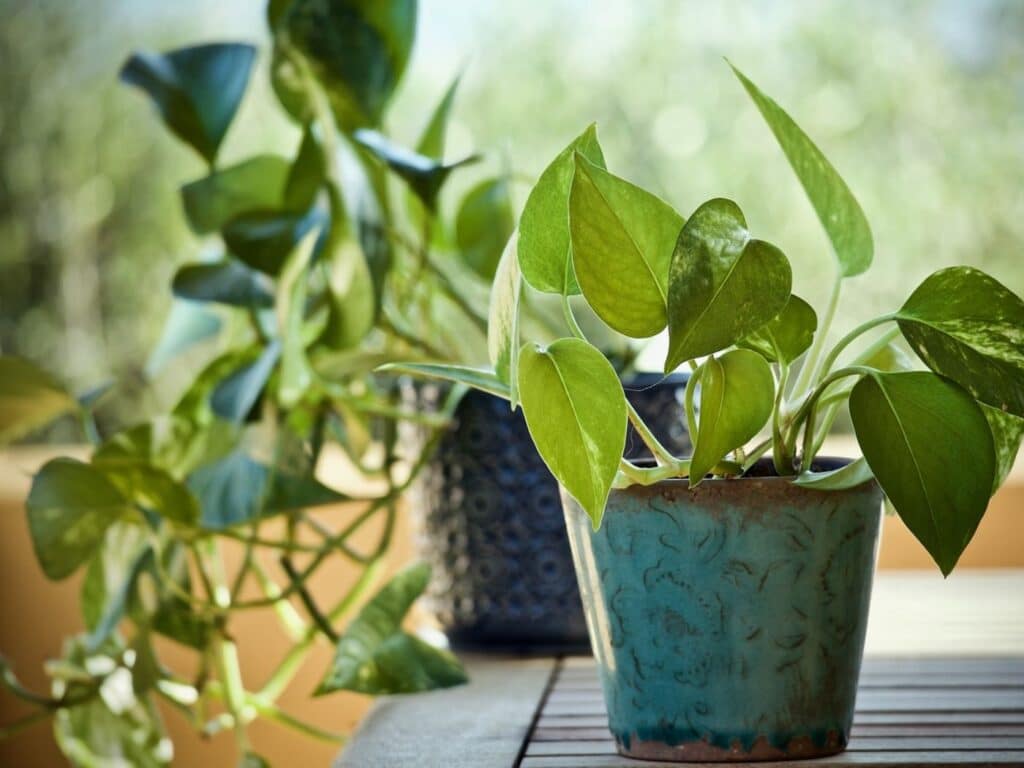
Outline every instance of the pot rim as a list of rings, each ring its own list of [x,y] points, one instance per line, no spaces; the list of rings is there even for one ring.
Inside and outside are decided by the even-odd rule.
[[[671,492],[675,494],[681,491],[696,494],[704,493],[718,495],[729,489],[748,493],[757,485],[777,492],[784,489],[791,493],[804,495],[825,494],[847,494],[879,489],[877,480],[873,477],[857,485],[838,490],[830,490],[802,487],[792,483],[798,475],[747,474],[740,477],[729,478],[707,477],[695,488],[690,489],[689,478],[668,478],[649,485],[634,484],[621,488],[612,489],[611,494],[622,493],[645,495]],[[856,458],[817,456],[813,466],[820,471],[834,471],[855,462]],[[750,469],[772,467],[770,458],[761,458]]]

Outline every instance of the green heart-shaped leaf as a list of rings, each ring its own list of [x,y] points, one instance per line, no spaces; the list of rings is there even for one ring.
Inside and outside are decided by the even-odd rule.
[[[488,346],[489,358],[498,378],[509,385],[511,403],[514,409],[518,403],[517,380],[518,353],[520,348],[519,335],[519,306],[522,284],[517,255],[518,234],[513,232],[506,246],[498,266],[491,292],[488,325]]]
[[[596,126],[592,124],[554,159],[542,173],[527,200],[520,219],[519,261],[523,276],[532,287],[543,292],[569,295],[579,293],[570,255],[569,200],[575,166],[574,156],[577,152],[596,165],[604,167],[604,157],[597,139]]]
[[[653,336],[663,330],[667,321],[667,296],[669,267],[676,241],[684,222],[683,218],[659,198],[595,165],[578,152],[574,156],[575,168],[570,191],[569,217],[572,264],[581,291],[598,316],[613,329],[625,335],[638,338]]]
[[[234,306],[264,308],[273,306],[273,297],[269,280],[260,273],[233,259],[228,259],[220,262],[187,264],[179,268],[172,281],[172,291],[176,297],[195,301],[220,303]]]
[[[987,506],[996,475],[996,460],[991,431],[979,405],[958,384],[928,372],[903,372],[899,373],[878,373],[861,378],[851,392],[849,408],[857,438],[869,466],[901,518],[944,572],[948,576],[973,535]]]
[[[206,234],[220,230],[231,220],[244,213],[255,210],[277,209],[281,206],[291,167],[287,160],[275,155],[258,155],[240,163],[220,170],[183,186],[181,192],[185,213],[190,226],[196,234]]]
[[[52,580],[62,579],[70,575],[93,555],[101,543],[108,527],[130,511],[130,505],[120,491],[98,470],[88,465],[71,459],[59,458],[46,463],[34,478],[26,504],[29,528],[35,553],[45,575]]]
[[[47,424],[63,414],[77,409],[78,403],[50,374],[26,360],[16,357],[0,356],[0,444],[15,440]]]
[[[480,161],[480,155],[472,155],[451,163],[445,163],[412,151],[395,143],[382,134],[374,130],[360,129],[354,133],[355,140],[387,165],[393,172],[406,181],[410,188],[429,210],[434,211],[437,205],[437,198],[441,188],[453,170]]]
[[[150,354],[145,366],[145,372],[150,376],[154,376],[171,360],[197,344],[211,339],[218,334],[222,326],[221,318],[204,306],[188,301],[175,300],[166,319],[160,339]]]
[[[275,41],[275,58],[272,75],[275,90],[287,110],[304,123],[309,117],[303,91],[306,85],[304,78],[286,68],[294,65],[287,54],[297,51],[325,89],[336,119],[343,130],[349,131],[362,126],[379,124],[385,109],[406,67],[415,35],[417,8],[417,0],[330,0],[294,0],[290,4],[278,6],[271,18]]]
[[[669,275],[668,300],[669,350],[664,370],[669,373],[685,361],[713,353],[730,346],[775,318],[784,308],[789,299],[792,279],[790,265],[782,252],[768,243],[750,238],[742,212],[734,202],[721,198],[708,201],[697,209],[680,232],[672,259]]]
[[[256,52],[251,44],[208,44],[179,49],[165,54],[134,53],[124,65],[120,74],[122,81],[138,86],[149,95],[169,128],[180,138],[195,149],[212,165],[246,89]]]
[[[311,127],[306,125],[297,155],[290,168],[284,191],[284,204],[290,210],[300,212],[308,210],[314,202],[319,191],[326,179],[326,157]]]
[[[484,180],[472,188],[463,199],[456,215],[455,228],[456,243],[463,261],[475,272],[486,280],[493,278],[505,246],[515,226],[515,217],[513,212],[509,181],[504,177]]]
[[[616,372],[601,352],[582,339],[559,339],[546,349],[531,344],[523,345],[518,362],[518,390],[527,424],[537,450],[554,476],[588,513],[596,530],[600,523],[609,492],[623,454],[626,433],[627,411],[624,393]]]
[[[838,173],[819,149],[785,111],[774,101],[763,93],[736,68],[732,68],[772,131],[806,193],[831,242],[842,276],[852,276],[860,274],[867,270],[873,259],[873,240],[870,228],[860,205]]]
[[[332,186],[330,191],[331,225],[322,256],[328,268],[328,291],[330,296],[328,319],[321,338],[326,345],[336,350],[352,349],[372,330],[377,314],[377,305],[373,280],[368,263],[358,242],[347,230],[345,223],[345,212],[338,194]]]
[[[797,296],[793,295],[779,314],[771,321],[738,342],[738,346],[754,350],[760,353],[770,362],[792,363],[811,346],[817,326],[817,317],[813,308],[805,301]]]
[[[245,524],[257,519],[293,510],[335,503],[347,500],[346,496],[328,487],[309,475],[295,475],[277,468],[272,469],[239,449],[222,458],[198,468],[189,475],[186,485],[198,500],[201,512],[200,523],[206,530],[221,530]]]
[[[770,416],[774,400],[774,377],[768,364],[762,356],[748,349],[730,350],[718,358],[711,357],[702,364],[688,386],[700,385],[700,408],[690,469],[690,487],[697,487],[710,470],[731,451],[743,445],[760,431]]]
[[[311,232],[294,246],[282,269],[277,291],[276,306],[279,334],[283,343],[277,391],[278,400],[283,407],[290,408],[297,404],[312,384],[315,377],[306,355],[306,341],[304,330],[309,269],[318,232]]]
[[[799,486],[819,490],[836,491],[856,487],[872,479],[874,476],[865,459],[861,457],[838,469],[825,472],[805,472],[799,475],[793,482]]]
[[[281,355],[281,343],[275,340],[266,346],[257,358],[247,363],[223,378],[212,391],[209,402],[215,414],[225,419],[239,424],[246,420],[262,394],[273,370]]]
[[[380,366],[375,370],[383,373],[402,374],[423,378],[447,381],[468,386],[507,400],[511,398],[509,385],[497,377],[493,372],[483,368],[456,365],[429,363],[393,363]]]
[[[222,236],[231,254],[251,268],[272,276],[279,275],[286,260],[299,241],[315,228],[323,224],[323,214],[314,209],[304,214],[285,213],[275,210],[250,211],[235,217],[223,228]]]
[[[399,573],[372,598],[349,625],[338,643],[331,667],[315,693],[319,695],[339,690],[346,690],[376,695],[415,692],[454,686],[466,682],[466,675],[456,657],[447,651],[434,647],[403,631],[402,622],[416,598],[425,590],[430,578],[430,567],[425,564],[416,564]]]
[[[988,422],[992,433],[996,456],[997,469],[992,491],[993,495],[1005,481],[1014,464],[1024,437],[1024,420],[1018,417],[989,406],[982,405],[982,410]]]
[[[1024,417],[1024,301],[992,277],[972,267],[951,267],[934,273],[924,280],[896,314],[900,329],[912,348],[932,370],[958,382],[981,402]]]

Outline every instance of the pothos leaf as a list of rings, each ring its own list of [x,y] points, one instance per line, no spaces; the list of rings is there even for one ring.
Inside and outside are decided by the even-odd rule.
[[[324,343],[333,349],[340,350],[353,348],[372,330],[377,310],[373,278],[363,251],[358,242],[347,230],[343,204],[337,191],[332,186],[329,192],[331,204],[331,227],[325,243],[323,260],[328,271],[328,288],[330,301],[328,319],[321,338]]]
[[[597,139],[596,126],[592,124],[554,159],[542,173],[527,200],[520,221],[519,261],[523,276],[532,287],[543,292],[570,295],[580,292],[572,266],[570,250],[569,212],[569,199],[575,168],[575,153],[579,153],[592,163],[603,168],[605,164],[603,154]]]
[[[558,340],[545,349],[531,344],[524,345],[520,352],[518,367],[518,391],[527,425],[538,452],[555,477],[590,516],[595,529],[599,526],[610,489],[622,458],[625,445],[627,418],[626,403],[620,380],[611,365],[601,352],[583,340],[568,338]]]
[[[416,146],[416,152],[424,156],[440,160],[444,158],[445,141],[450,114],[454,100],[455,94],[461,79],[461,74],[456,76],[435,108]]]
[[[456,244],[463,261],[482,278],[489,280],[493,278],[505,246],[515,226],[515,218],[512,206],[509,180],[503,177],[483,180],[471,189],[462,200],[456,216],[455,227]]]
[[[800,297],[793,295],[779,314],[771,321],[738,342],[739,346],[759,352],[770,362],[792,363],[811,346],[817,326],[817,316],[812,307]]]
[[[1024,301],[992,277],[972,267],[952,267],[935,272],[923,281],[896,314],[900,329],[911,347],[932,370],[956,381],[981,402],[1024,418]]]
[[[212,165],[245,91],[256,52],[252,45],[232,43],[216,43],[178,49],[162,55],[142,52],[133,54],[121,69],[120,77],[124,82],[138,86],[149,95],[171,131],[195,149]]]
[[[273,306],[273,297],[268,279],[258,272],[233,259],[227,259],[219,262],[187,264],[179,268],[172,281],[172,291],[176,297],[193,301],[214,302],[233,306],[263,308]]]
[[[783,310],[790,296],[792,277],[789,262],[781,251],[766,242],[750,238],[742,212],[734,202],[720,198],[706,202],[697,209],[683,227],[675,247],[669,274],[668,301],[669,349],[664,370],[669,373],[684,362],[725,349],[772,320]]]
[[[453,383],[466,385],[504,399],[510,399],[510,387],[488,369],[456,365],[432,363],[394,363],[380,366],[375,370],[382,373],[403,374],[415,377],[449,381]]]
[[[856,435],[866,461],[903,521],[940,567],[943,574],[949,574],[972,537],[986,509],[996,477],[996,459],[992,433],[980,407],[966,391],[953,382],[930,372],[873,373],[860,379],[851,391],[849,407]]]
[[[834,491],[856,487],[871,480],[874,476],[866,461],[861,457],[840,468],[825,472],[805,472],[793,480],[794,484],[805,488]]]
[[[182,187],[181,194],[186,217],[192,230],[198,234],[206,234],[220,230],[231,220],[241,214],[254,210],[276,209],[281,206],[291,167],[287,160],[275,155],[258,155],[242,162],[216,171],[205,177],[189,183]]]
[[[452,171],[460,167],[479,161],[480,155],[472,155],[451,163],[446,163],[418,154],[395,143],[378,131],[361,129],[353,134],[356,141],[371,152],[407,183],[409,187],[420,199],[427,208],[433,212],[436,208],[438,195],[442,186]]]
[[[277,396],[281,405],[287,408],[297,404],[313,382],[313,373],[306,356],[303,330],[308,282],[306,278],[318,232],[311,232],[296,244],[284,265],[278,287],[276,306],[280,336],[283,340]]]
[[[667,321],[667,296],[670,264],[676,242],[684,222],[683,218],[658,197],[608,172],[578,152],[574,154],[575,170],[571,185],[569,210],[570,248],[574,273],[586,300],[602,320],[615,330],[627,336],[642,338],[653,336],[663,330]]]
[[[522,278],[519,269],[517,250],[518,235],[514,232],[508,242],[498,266],[491,292],[488,325],[488,349],[490,361],[494,367],[497,378],[509,385],[509,396],[513,408],[517,406],[518,396],[516,384],[519,345],[519,305],[522,286]]]
[[[788,114],[774,101],[762,93],[743,73],[729,64],[772,131],[806,193],[831,242],[842,276],[855,276],[867,270],[873,258],[873,237],[866,218],[858,202],[841,177],[824,155]]]
[[[690,472],[690,487],[696,487],[710,470],[732,450],[743,445],[758,433],[771,415],[774,397],[774,378],[768,364],[762,356],[748,349],[730,350],[718,358],[712,356],[702,364],[692,381],[700,381],[700,407]]]
[[[1018,417],[989,406],[982,405],[982,409],[992,433],[996,455],[996,475],[992,490],[993,494],[1004,483],[1016,460],[1024,434],[1024,420]]]
[[[275,37],[274,87],[285,108],[304,123],[310,116],[303,110],[308,104],[297,91],[302,87],[301,77],[285,78],[278,68],[290,65],[285,54],[290,49],[301,55],[325,89],[338,124],[345,132],[369,125],[378,125],[407,64],[415,34],[417,11],[417,0],[331,0],[295,0],[288,4],[279,3],[269,15]]]
[[[9,442],[45,425],[63,414],[78,409],[76,401],[50,374],[28,361],[17,357],[1,356],[0,361],[0,444]]]
[[[339,640],[331,667],[316,691],[317,695],[342,690],[373,694],[409,693],[453,686],[466,682],[466,676],[457,659],[447,651],[436,648],[403,631],[401,624],[412,603],[425,589],[430,577],[430,567],[419,563],[399,573],[362,609]]]
[[[72,459],[58,458],[46,463],[34,478],[26,504],[29,528],[35,553],[45,575],[54,581],[66,578],[91,557],[101,544],[107,528],[131,510],[126,498],[99,470]]]

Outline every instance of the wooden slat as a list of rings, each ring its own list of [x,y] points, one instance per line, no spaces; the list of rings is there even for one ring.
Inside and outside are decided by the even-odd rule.
[[[969,761],[965,761],[965,753],[930,750],[926,752],[907,752],[886,754],[883,759],[873,753],[856,753],[846,752],[834,757],[815,760],[802,760],[797,764],[793,762],[760,762],[752,764],[756,768],[842,768],[846,766],[869,766],[876,768],[907,765],[922,768],[946,768],[968,764],[983,766],[1009,765],[1018,766],[1024,765],[1024,751],[978,751],[969,753]],[[677,764],[630,759],[615,755],[597,755],[576,757],[544,756],[526,756],[520,764],[520,768],[668,768]],[[687,767],[722,768],[723,763],[687,763]]]
[[[858,686],[859,690],[892,689],[931,689],[944,688],[958,689],[965,687],[990,689],[1019,688],[1021,684],[1016,680],[1014,675],[1003,674],[999,675],[986,675],[972,674],[959,677],[912,675],[885,675],[861,676]],[[559,692],[601,692],[601,682],[596,676],[592,679],[569,679],[559,682]]]
[[[886,735],[910,735],[945,734],[967,736],[1024,736],[1024,717],[1019,722],[1003,724],[948,723],[900,724],[889,723],[877,724],[865,724],[859,721],[854,724],[852,737]],[[550,729],[558,729],[566,731],[596,729],[607,730],[607,716],[571,717],[545,715],[541,717],[536,726],[539,731]]]
[[[555,664],[554,659],[518,660],[477,659],[466,660],[471,683],[459,687],[412,696],[387,697],[379,701],[361,724],[353,741],[335,763],[335,768],[507,768],[514,764],[529,733],[543,693],[550,681]]]
[[[866,659],[861,677],[851,743],[844,754],[823,760],[801,761],[800,765],[849,766],[879,766],[1024,765],[1024,659],[1011,658],[955,659]],[[567,659],[557,672],[519,768],[640,768],[670,764],[630,760],[617,755],[607,727],[607,718],[595,662],[587,658]],[[758,763],[758,768],[767,768],[775,763]],[[793,763],[777,763],[790,768]]]
[[[894,739],[890,737],[853,740],[847,748],[847,752],[893,752],[937,750],[942,751],[1024,751],[1024,737],[1006,737],[995,740],[991,738],[976,737],[925,736]],[[526,756],[553,755],[570,756],[611,754],[615,752],[614,740],[607,738],[603,740],[578,741],[572,739],[556,741],[531,741],[526,752]]]

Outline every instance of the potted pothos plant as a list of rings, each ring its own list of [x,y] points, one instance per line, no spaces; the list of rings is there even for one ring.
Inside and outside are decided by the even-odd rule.
[[[403,616],[430,579],[424,564],[404,570],[368,599],[384,571],[402,493],[415,481],[461,393],[456,388],[435,413],[417,414],[403,405],[395,378],[373,372],[384,361],[414,357],[467,359],[484,355],[489,260],[501,255],[490,243],[509,215],[507,171],[479,182],[457,206],[457,225],[441,215],[441,191],[452,171],[479,158],[444,161],[445,132],[456,86],[447,89],[412,150],[385,133],[383,116],[410,56],[416,26],[416,0],[375,3],[276,1],[269,3],[271,82],[280,105],[300,129],[289,155],[262,153],[232,164],[220,163],[220,150],[245,93],[258,53],[250,44],[217,43],[130,56],[120,76],[147,95],[169,129],[205,160],[206,172],[180,190],[187,223],[216,257],[182,265],[173,276],[175,305],[145,372],[155,379],[186,350],[211,358],[172,407],[137,425],[111,426],[102,421],[103,402],[117,393],[110,385],[76,396],[42,368],[22,358],[0,357],[0,441],[11,442],[68,413],[80,419],[89,448],[87,459],[55,458],[36,473],[26,504],[32,544],[45,576],[56,581],[84,571],[81,601],[85,633],[68,639],[62,657],[47,667],[53,690],[34,693],[20,684],[7,661],[0,662],[2,687],[36,706],[33,715],[2,727],[5,736],[53,715],[58,746],[78,765],[125,759],[138,766],[166,765],[173,755],[155,704],[161,699],[182,710],[203,734],[232,731],[247,765],[264,764],[249,745],[248,726],[261,717],[321,738],[341,738],[299,721],[277,703],[315,642],[327,639],[337,652],[316,693],[349,690],[369,694],[410,692],[458,684],[466,679],[456,658],[402,629]],[[293,643],[269,679],[256,686],[241,673],[234,621],[241,613],[260,609],[275,613]],[[347,561],[355,581],[336,604],[322,607],[309,585],[325,563]],[[171,670],[160,659],[159,636],[194,650],[197,674]],[[413,421],[434,431],[423,451],[402,456],[398,426]],[[356,481],[344,485],[318,471],[326,450],[340,455]],[[241,552],[237,569],[224,552],[233,547]]]
[[[828,334],[844,282],[867,271],[873,256],[873,236],[859,203],[829,161],[783,109],[736,69],[736,75],[778,141],[831,242],[837,275],[823,316],[792,292],[791,264],[778,248],[753,236],[737,203],[719,198],[703,203],[685,219],[661,199],[608,171],[592,125],[557,156],[531,194],[501,262],[490,309],[491,369],[429,363],[399,366],[416,375],[450,379],[493,393],[522,409],[538,450],[563,488],[565,515],[614,737],[622,754],[634,757],[706,761],[806,757],[840,752],[848,740],[862,651],[883,496],[947,575],[951,572],[1017,454],[1024,428],[1024,301],[993,278],[972,267],[943,268],[926,278],[897,310],[864,323],[828,347]],[[683,366],[693,370],[684,404],[694,444],[691,456],[679,456],[666,449],[629,404],[613,368],[574,323],[570,297],[578,292],[610,328],[631,338],[669,332],[665,373]],[[573,334],[545,345],[521,338],[517,306],[523,284],[561,296]],[[850,460],[818,457],[823,441],[842,408],[847,408],[863,457]],[[644,464],[622,458],[627,423],[643,437],[655,459]],[[892,344],[901,335],[926,368],[918,369]]]

